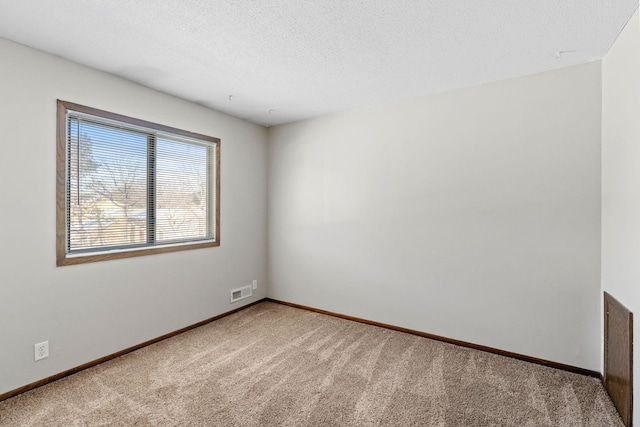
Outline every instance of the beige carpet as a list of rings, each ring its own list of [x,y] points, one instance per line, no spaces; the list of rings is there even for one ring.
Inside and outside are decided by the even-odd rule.
[[[230,316],[0,403],[0,426],[394,426],[622,426],[621,422],[599,380],[397,332],[271,303],[264,302]]]

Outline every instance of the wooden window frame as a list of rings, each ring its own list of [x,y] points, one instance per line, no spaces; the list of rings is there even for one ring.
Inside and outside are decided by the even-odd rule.
[[[56,260],[57,266],[63,266],[163,253],[220,246],[220,157],[221,143],[220,139],[118,114],[105,111],[66,101],[57,100],[57,129],[56,138],[57,142],[56,165]],[[213,144],[214,155],[215,159],[213,179],[214,197],[213,227],[215,231],[215,239],[202,242],[197,241],[144,247],[130,249],[97,251],[84,254],[75,254],[70,257],[67,248],[67,157],[68,153],[67,134],[67,115],[69,110],[102,118],[192,139],[205,141]]]

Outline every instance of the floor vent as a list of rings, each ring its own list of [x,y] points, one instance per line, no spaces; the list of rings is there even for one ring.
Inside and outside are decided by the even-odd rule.
[[[230,290],[231,299],[231,303],[247,298],[251,296],[252,296],[252,288],[251,284],[240,288]]]

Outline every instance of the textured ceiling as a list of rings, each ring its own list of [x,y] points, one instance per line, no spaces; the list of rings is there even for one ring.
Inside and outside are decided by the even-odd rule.
[[[238,0],[0,0],[0,36],[137,82],[259,124],[274,125],[358,107],[450,90],[601,59],[638,6],[638,0]]]

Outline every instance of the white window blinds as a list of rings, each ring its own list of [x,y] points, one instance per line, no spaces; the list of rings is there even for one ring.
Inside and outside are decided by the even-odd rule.
[[[154,247],[216,240],[218,159],[217,138],[205,140],[167,132],[164,126],[161,130],[76,111],[68,110],[66,118],[66,251],[69,255]]]

